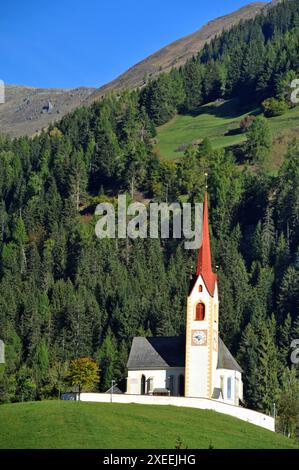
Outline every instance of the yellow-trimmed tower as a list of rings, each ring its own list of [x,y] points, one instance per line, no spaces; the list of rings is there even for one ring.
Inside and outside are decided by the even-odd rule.
[[[199,397],[211,399],[213,396],[213,391],[216,384],[216,373],[218,357],[219,309],[217,277],[212,268],[209,230],[208,211],[208,199],[206,192],[204,201],[202,232],[202,241],[198,256],[197,270],[190,287],[187,305],[186,340],[185,371],[185,397]]]

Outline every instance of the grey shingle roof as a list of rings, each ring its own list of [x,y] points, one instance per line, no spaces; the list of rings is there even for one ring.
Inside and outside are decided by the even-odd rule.
[[[185,336],[179,336],[175,337],[151,337],[147,338],[143,337],[134,337],[127,365],[128,369],[132,370],[145,369],[163,369],[166,367],[185,367]],[[218,364],[216,368],[221,369],[235,370],[242,372],[241,368],[219,336]]]
[[[217,369],[222,369],[235,370],[243,373],[242,369],[223,342],[219,336],[218,353],[218,360]]]
[[[166,367],[185,367],[185,336],[179,336],[177,337],[152,337],[148,338],[142,337],[134,337],[128,361],[127,367],[134,370],[139,369],[163,369]]]
[[[123,394],[123,393],[116,384],[114,387],[113,385],[113,391],[111,386],[105,393],[107,394],[111,394],[109,393],[113,392],[113,394]]]

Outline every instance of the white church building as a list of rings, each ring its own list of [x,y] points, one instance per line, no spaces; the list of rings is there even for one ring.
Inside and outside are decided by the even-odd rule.
[[[219,337],[219,296],[217,277],[212,268],[209,231],[207,194],[206,194],[203,209],[202,240],[198,255],[197,269],[191,281],[187,302],[186,335],[174,337],[135,337],[133,341],[127,365],[128,370],[126,394],[122,393],[113,385],[107,393],[81,393],[80,400],[88,402],[149,405],[168,405],[198,409],[204,409],[226,414],[275,432],[275,419],[262,413],[239,406],[243,399],[242,369]]]
[[[204,398],[238,406],[243,399],[242,369],[227,348],[219,336],[219,297],[217,276],[212,269],[209,229],[207,193],[205,194],[202,229],[202,241],[198,256],[197,270],[191,282],[187,303],[186,336],[170,337],[136,337],[133,341],[128,361],[127,394],[134,395],[167,395],[192,398]]]

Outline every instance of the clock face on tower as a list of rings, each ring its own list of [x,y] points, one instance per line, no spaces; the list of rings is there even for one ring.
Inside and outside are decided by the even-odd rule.
[[[207,344],[207,330],[192,330],[191,338],[192,340],[192,345],[195,346],[206,346]]]

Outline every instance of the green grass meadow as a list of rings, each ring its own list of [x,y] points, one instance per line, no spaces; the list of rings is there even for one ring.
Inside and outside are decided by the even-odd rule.
[[[233,146],[241,143],[245,141],[246,135],[237,133],[240,121],[248,114],[259,114],[259,109],[240,109],[236,100],[230,100],[222,103],[210,103],[201,107],[197,115],[177,115],[170,121],[164,125],[158,128],[156,150],[161,159],[170,160],[177,160],[184,155],[184,150],[179,150],[183,146],[189,145],[208,137],[214,148],[220,148]],[[274,140],[286,130],[294,129],[299,131],[299,105],[282,116],[268,119]]]
[[[73,402],[45,401],[39,402],[0,405],[0,449],[63,449],[67,448],[100,449],[121,449],[125,448],[134,449],[174,449],[178,438],[182,441],[184,448],[205,449],[212,447],[222,449],[292,449],[298,448],[297,444],[283,436],[263,429],[231,417],[211,411],[165,406],[148,406],[132,404],[128,405]]]

